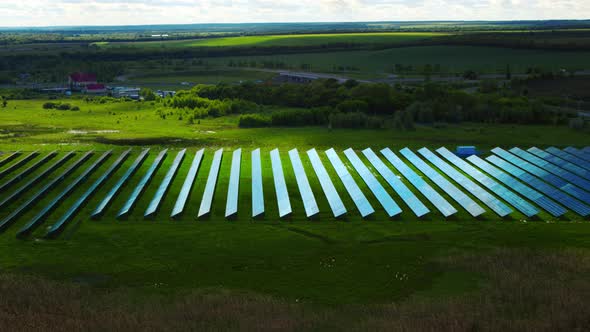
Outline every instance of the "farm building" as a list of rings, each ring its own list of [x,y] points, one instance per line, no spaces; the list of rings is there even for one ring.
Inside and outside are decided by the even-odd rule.
[[[83,87],[83,92],[90,94],[102,94],[106,93],[106,86],[102,84],[87,84],[84,89]]]
[[[81,91],[86,89],[90,85],[97,85],[97,75],[92,73],[85,73],[77,72],[69,75],[68,82],[71,90],[76,91]]]
[[[116,87],[112,89],[111,93],[113,97],[118,98],[130,98],[136,100],[140,99],[139,98],[140,88],[126,87]]]

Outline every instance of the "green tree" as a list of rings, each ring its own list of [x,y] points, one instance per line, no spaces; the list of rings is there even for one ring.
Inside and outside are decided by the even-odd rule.
[[[144,101],[152,101],[156,100],[156,95],[151,89],[147,88],[141,88],[140,93],[139,93],[141,98],[142,97]]]

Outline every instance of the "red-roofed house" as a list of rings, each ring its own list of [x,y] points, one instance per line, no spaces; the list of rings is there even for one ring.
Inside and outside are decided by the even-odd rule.
[[[88,85],[97,84],[97,78],[96,74],[88,73],[84,73],[76,72],[78,73],[74,73],[69,76],[69,84],[71,89],[74,90],[81,91],[79,90],[84,90]]]
[[[88,84],[84,89],[84,93],[100,94],[106,93],[106,86],[103,84]]]

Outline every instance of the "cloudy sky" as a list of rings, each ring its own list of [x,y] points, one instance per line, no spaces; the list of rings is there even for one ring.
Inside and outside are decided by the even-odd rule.
[[[361,21],[440,20],[484,20],[547,19],[590,19],[590,0],[95,0],[0,0],[0,26],[100,25],[167,24],[202,23],[265,22]]]

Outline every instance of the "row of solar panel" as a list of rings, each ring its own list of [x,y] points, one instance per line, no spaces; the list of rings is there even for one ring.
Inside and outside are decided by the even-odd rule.
[[[486,213],[484,209],[452,183],[449,178],[502,217],[509,215],[513,207],[529,217],[539,213],[536,207],[510,189],[522,194],[531,201],[554,216],[562,216],[567,211],[560,204],[583,216],[590,215],[589,153],[572,148],[561,150],[554,148],[543,150],[533,147],[526,151],[516,148],[506,151],[497,147],[491,151],[496,155],[487,157],[487,162],[476,156],[466,158],[481,171],[444,148],[436,150],[448,163],[426,148],[418,151],[425,159],[441,171],[446,177],[407,148],[399,151],[407,160],[474,217]],[[458,211],[388,148],[380,152],[394,167],[446,217]],[[370,148],[362,152],[369,162],[419,218],[430,211]],[[402,213],[401,209],[369,169],[351,148],[343,152],[353,167],[390,217]],[[374,209],[336,152],[329,148],[326,155],[362,217],[375,213]],[[298,152],[295,148],[288,152],[307,217],[311,217],[319,213],[319,208]],[[346,209],[316,151],[312,149],[307,153],[320,184],[335,217],[345,214]],[[111,154],[109,150],[98,159],[19,231],[18,235],[27,235],[70,193]],[[129,150],[124,152],[49,230],[48,235],[56,235],[101,184],[109,178],[130,154]],[[292,210],[279,152],[276,148],[270,154],[278,208],[280,218],[290,214]],[[3,220],[0,224],[0,229],[4,229],[33,204],[85,161],[93,152],[88,152]],[[241,154],[241,148],[233,152],[226,206],[226,218],[238,213]],[[262,187],[262,170],[259,149],[252,151],[252,216],[258,216],[264,212],[264,197]],[[180,150],[144,213],[145,218],[155,215],[183,160],[186,150]],[[217,150],[213,159],[198,216],[204,216],[210,212],[224,150]],[[118,215],[123,218],[129,213],[165,158],[168,150],[163,150],[157,157],[135,188]],[[196,154],[182,187],[171,216],[176,217],[183,212],[205,151],[200,149]],[[149,151],[145,149],[99,204],[93,213],[93,217],[100,217],[119,190],[144,161]],[[73,153],[69,153],[0,202],[0,208],[17,198],[46,175],[63,164]],[[5,183],[0,188],[5,189],[41,166],[56,155],[55,151],[50,153]],[[8,174],[35,158],[38,152],[33,152],[0,172],[0,176]],[[19,152],[11,154],[2,161],[15,159]],[[499,197],[494,196],[468,177],[469,176]],[[491,178],[499,180],[504,186]]]

